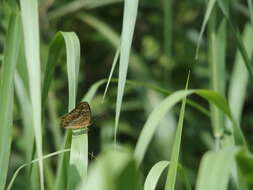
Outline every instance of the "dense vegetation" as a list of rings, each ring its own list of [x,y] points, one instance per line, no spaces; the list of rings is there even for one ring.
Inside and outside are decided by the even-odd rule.
[[[252,1],[224,0],[159,1],[117,0],[45,0],[41,1],[31,0],[0,0],[0,178],[0,190],[9,189],[36,189],[59,190],[65,189],[112,190],[194,189],[201,190],[249,190],[253,188],[253,157],[252,153],[253,97],[252,79],[253,75],[252,55],[253,49],[253,10]],[[87,128],[73,130],[60,127],[61,117],[75,108],[78,103],[86,100],[90,104],[92,113],[92,125]]]

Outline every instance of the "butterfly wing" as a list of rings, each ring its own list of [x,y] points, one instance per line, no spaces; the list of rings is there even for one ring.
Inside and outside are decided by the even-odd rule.
[[[91,124],[91,113],[89,104],[86,102],[82,102],[78,104],[75,109],[74,109],[70,112],[62,117],[61,124],[62,127],[67,128],[71,128],[73,129],[87,127]]]

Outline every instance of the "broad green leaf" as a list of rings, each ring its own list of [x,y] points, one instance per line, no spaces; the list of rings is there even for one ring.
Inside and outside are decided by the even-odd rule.
[[[233,166],[234,162],[234,158],[236,151],[237,150],[235,146],[228,146],[230,147],[223,148],[217,151],[211,151],[205,154],[202,159],[201,161],[200,168],[198,173],[196,189],[199,190],[204,190],[202,189],[209,190],[226,190],[228,185],[229,179]]]
[[[0,132],[1,136],[0,141],[0,166],[1,170],[0,181],[0,189],[3,190],[5,187],[8,170],[10,153],[11,149],[12,136],[13,116],[13,91],[14,85],[13,87],[14,73],[15,71],[19,53],[21,37],[21,26],[20,15],[17,13],[13,13],[10,18],[6,40],[5,45],[4,54],[4,58],[3,63],[1,68],[0,87],[0,119],[1,123]]]

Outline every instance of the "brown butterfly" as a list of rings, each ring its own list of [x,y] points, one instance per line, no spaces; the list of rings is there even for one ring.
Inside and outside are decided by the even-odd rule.
[[[61,127],[63,127],[67,129],[75,129],[86,128],[92,124],[91,119],[91,112],[89,104],[86,102],[81,102],[71,111],[62,117],[61,122]]]

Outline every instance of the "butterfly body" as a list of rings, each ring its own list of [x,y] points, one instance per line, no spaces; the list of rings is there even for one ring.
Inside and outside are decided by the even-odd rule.
[[[61,124],[62,127],[68,129],[75,129],[86,128],[92,124],[91,117],[91,112],[89,104],[86,102],[81,102],[71,111],[67,114],[62,117]]]

